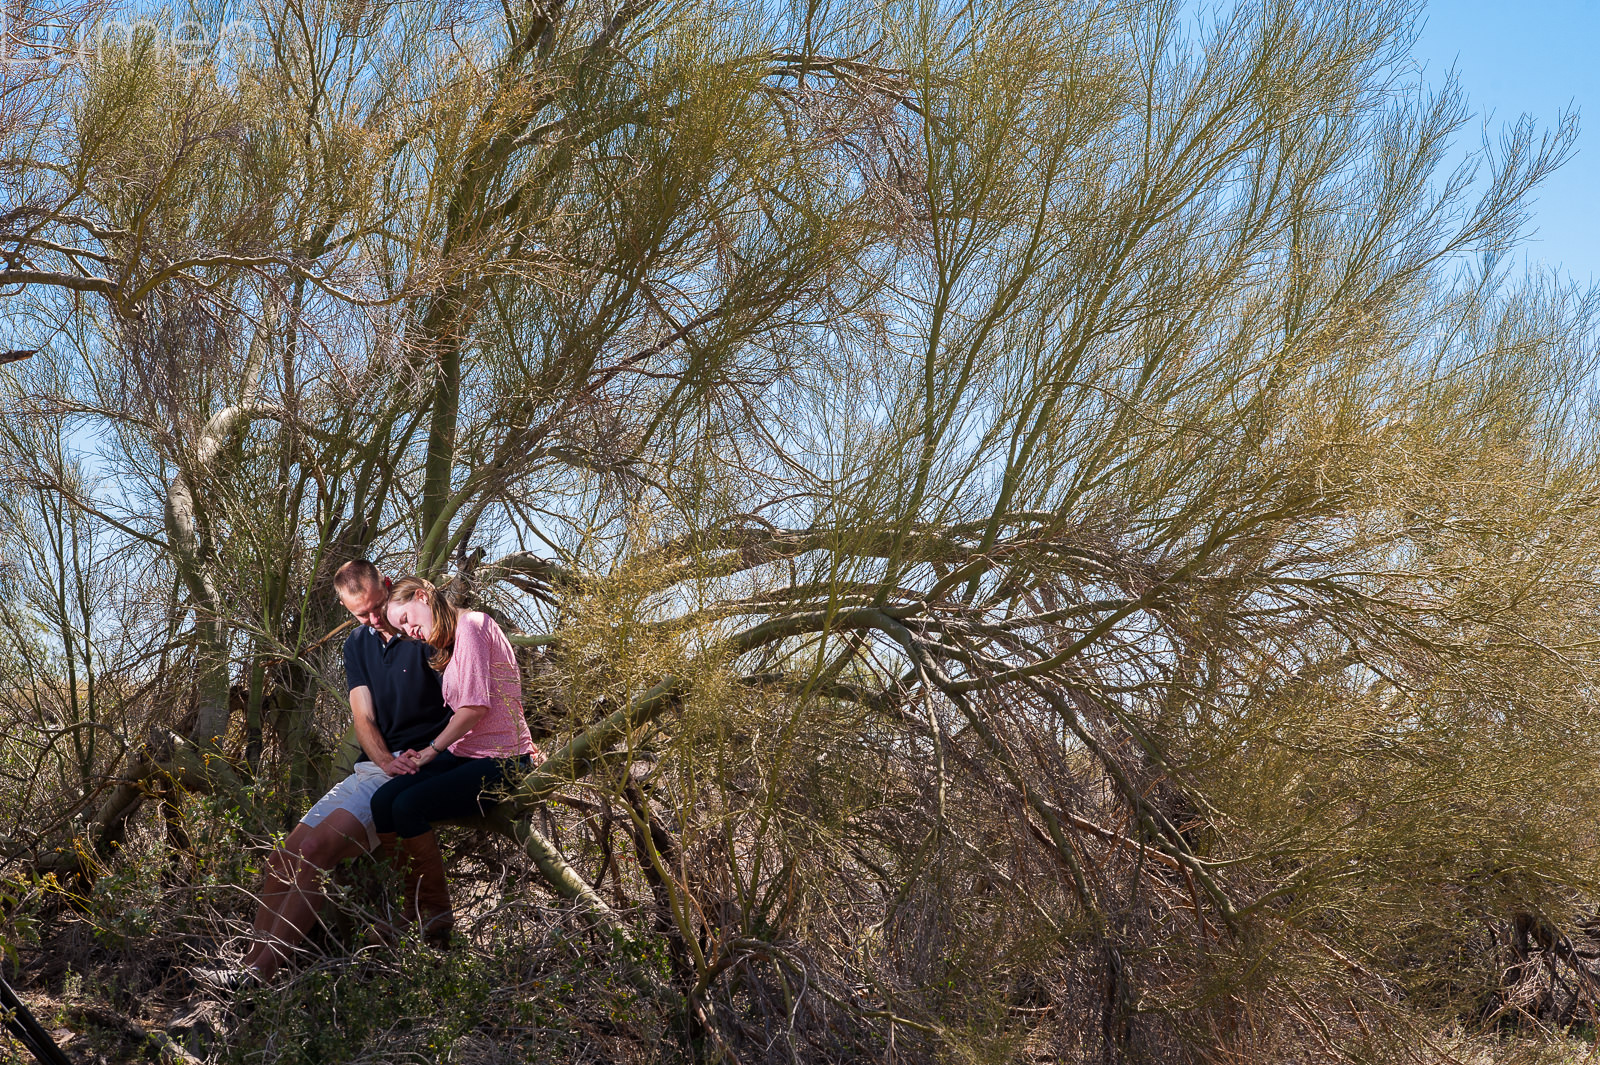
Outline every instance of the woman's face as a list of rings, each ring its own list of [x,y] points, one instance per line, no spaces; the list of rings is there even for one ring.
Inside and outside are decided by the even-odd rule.
[[[426,641],[433,628],[433,614],[424,592],[408,602],[403,603],[389,602],[387,609],[387,617],[390,624],[406,636],[416,639]]]

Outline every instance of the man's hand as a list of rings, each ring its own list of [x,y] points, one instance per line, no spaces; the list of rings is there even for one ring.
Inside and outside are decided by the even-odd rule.
[[[389,776],[414,774],[421,765],[413,758],[414,752],[407,751],[395,756],[379,767]]]

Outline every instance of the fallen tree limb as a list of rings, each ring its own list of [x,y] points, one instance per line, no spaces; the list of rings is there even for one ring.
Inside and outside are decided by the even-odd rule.
[[[465,827],[486,829],[516,840],[549,885],[562,897],[577,904],[597,926],[632,955],[639,941],[638,936],[570,864],[551,841],[536,828],[528,816],[516,816],[510,804],[502,803],[486,816],[450,822]],[[627,957],[624,969],[628,980],[635,988],[680,1014],[686,1008],[682,996],[668,985],[659,974],[636,957]]]
[[[71,1061],[54,1041],[50,1034],[38,1021],[20,997],[4,979],[0,977],[0,1006],[5,1012],[4,1025],[42,1065],[71,1065]]]
[[[503,804],[481,821],[484,827],[513,839],[520,845],[544,878],[559,895],[582,906],[600,927],[630,943],[636,939],[616,912],[565,859],[556,846],[525,817],[513,817]]]
[[[168,779],[191,791],[208,793],[218,791],[238,792],[245,784],[230,764],[217,752],[205,749],[168,729],[154,729],[144,747],[128,752],[116,775],[119,780],[84,827],[69,844],[39,857],[33,865],[37,874],[82,875],[88,871],[90,856],[109,857],[114,847],[121,845],[128,820],[136,813],[149,793],[151,780]]]
[[[506,803],[519,816],[529,813],[560,789],[583,777],[608,752],[609,748],[635,729],[650,722],[679,702],[685,686],[678,678],[669,676],[627,706],[615,711],[584,730],[550,754],[542,764],[525,778],[523,785]]]

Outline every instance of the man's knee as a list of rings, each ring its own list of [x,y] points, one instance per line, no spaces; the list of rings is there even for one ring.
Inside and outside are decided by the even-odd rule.
[[[267,857],[267,868],[270,875],[280,880],[292,880],[296,869],[301,861],[298,849],[291,849],[286,845],[274,849]]]
[[[343,859],[361,852],[364,847],[333,823],[329,819],[316,826],[301,842],[298,852],[299,857],[319,870],[330,869]]]

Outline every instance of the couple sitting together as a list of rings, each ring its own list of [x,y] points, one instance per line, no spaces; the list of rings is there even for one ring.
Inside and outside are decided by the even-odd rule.
[[[512,646],[494,620],[481,612],[458,610],[427,581],[412,576],[390,584],[369,561],[353,561],[340,568],[333,581],[341,602],[360,624],[344,644],[349,701],[362,754],[352,773],[314,804],[270,859],[254,927],[254,943],[238,967],[195,971],[203,981],[223,988],[271,978],[307,933],[324,899],[322,877],[342,860],[365,853],[400,863],[404,889],[400,926],[416,922],[427,939],[441,945],[448,941],[453,915],[434,823],[487,812],[538,758],[522,709],[520,677]]]

